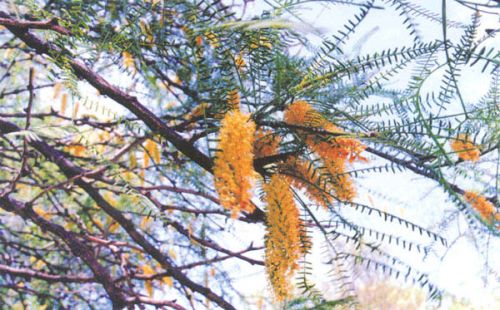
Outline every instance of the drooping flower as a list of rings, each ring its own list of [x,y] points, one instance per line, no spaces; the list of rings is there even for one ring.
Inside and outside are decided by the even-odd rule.
[[[254,145],[254,150],[255,158],[267,157],[268,156],[274,155],[278,152],[278,147],[281,141],[281,137],[273,134],[272,131],[259,129],[256,134],[256,137]]]
[[[300,126],[307,127],[311,130],[303,129],[298,129],[297,131],[309,148],[313,151],[323,160],[326,170],[330,173],[332,186],[338,199],[345,201],[351,201],[355,196],[355,188],[348,174],[345,173],[347,161],[351,163],[356,160],[361,161],[367,161],[361,154],[365,148],[358,139],[352,138],[341,129],[336,126],[323,117],[319,112],[315,110],[305,101],[297,101],[290,105],[285,112],[285,121],[290,124]],[[327,131],[330,134],[314,132],[317,130]]]
[[[470,139],[470,137],[465,134],[459,134],[457,138],[451,141],[450,144],[451,148],[456,152],[459,158],[465,161],[472,161],[474,162],[480,159],[480,151],[478,147],[474,145]]]
[[[328,171],[331,177],[330,181],[334,190],[336,196],[339,200],[346,201],[351,201],[355,198],[356,194],[356,190],[353,183],[351,178],[345,171],[345,160],[341,159],[325,159],[324,162],[326,170]]]
[[[282,300],[290,296],[292,287],[290,281],[295,271],[298,267],[298,260],[302,254],[301,231],[301,222],[298,210],[289,187],[290,185],[286,178],[275,173],[271,178],[270,182],[264,185],[265,201],[267,204],[266,216],[267,224],[267,230],[265,242],[265,262],[267,274],[275,295],[278,300]]]
[[[77,100],[74,104],[73,108],[72,117],[74,119],[76,119],[78,116],[79,109],[79,105],[80,105],[78,101]]]
[[[310,133],[306,129],[297,131],[305,140],[306,144],[322,158],[337,159],[337,158],[348,159],[351,163],[355,160],[365,161],[366,159],[360,155],[365,148],[358,139],[349,137],[344,131],[327,120],[317,111],[312,108],[306,101],[297,101],[289,106],[285,113],[285,121],[290,124],[311,128]],[[326,133],[320,134],[314,132],[315,129],[327,132],[332,135],[327,135]]]
[[[214,163],[214,170],[215,186],[220,198],[220,202],[223,207],[232,211],[232,216],[236,217],[240,211],[253,212],[255,206],[250,202],[251,195],[250,191],[254,183],[255,173],[253,166],[253,149],[255,130],[255,123],[250,119],[250,115],[236,110],[227,113],[222,121],[219,136],[220,141],[218,147],[219,151],[216,156]]]
[[[471,204],[471,205],[481,216],[487,223],[492,224],[494,220],[500,221],[500,213],[496,212],[494,205],[490,202],[483,196],[475,192],[469,191],[464,191],[464,197],[467,202]]]
[[[331,191],[331,183],[325,181],[321,176],[319,170],[315,170],[314,166],[306,162],[293,157],[280,165],[280,172],[287,177],[289,181],[295,188],[302,189],[306,191],[310,199],[314,200],[318,204],[326,208],[328,204],[332,202],[332,197],[326,194]]]
[[[53,91],[53,99],[56,99],[59,95],[61,92],[63,85],[60,83],[58,82],[54,84]]]

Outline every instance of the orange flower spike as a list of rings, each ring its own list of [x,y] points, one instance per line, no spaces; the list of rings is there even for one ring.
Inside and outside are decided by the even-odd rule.
[[[360,154],[365,148],[358,139],[350,138],[343,136],[322,136],[318,137],[312,134],[308,134],[304,131],[298,130],[299,134],[303,135],[307,145],[321,157],[324,159],[336,159],[340,158],[344,159],[348,158],[350,162],[356,160],[367,161]],[[315,110],[305,101],[300,100],[291,104],[285,112],[285,121],[290,124],[303,126],[325,130],[333,134],[342,134],[344,131],[325,119],[320,113]]]
[[[325,160],[325,166],[332,178],[331,183],[336,196],[339,200],[343,201],[347,201],[351,202],[356,196],[356,191],[353,183],[349,175],[345,173],[345,161],[341,159],[335,160]]]
[[[256,134],[256,137],[254,145],[254,150],[255,158],[260,158],[269,156],[277,154],[278,148],[282,138],[276,135],[273,135],[271,131],[259,129]]]
[[[329,192],[331,183],[321,183],[319,179],[319,174],[305,162],[291,157],[287,162],[281,165],[281,170],[287,177],[290,183],[295,187],[306,191],[311,199],[326,209],[331,201],[333,199],[322,191]],[[324,185],[326,188],[322,189]]]
[[[495,220],[500,220],[499,215],[496,211],[494,205],[490,202],[483,196],[477,193],[469,191],[464,191],[464,197],[467,202],[470,203],[473,208],[480,214],[482,218],[490,224]]]
[[[332,178],[331,182],[337,198],[343,201],[352,201],[356,194],[354,185],[349,175],[345,174],[347,160],[351,163],[356,160],[361,161],[366,161],[367,159],[361,155],[365,148],[359,140],[348,137],[345,135],[328,137],[324,135],[320,136],[299,130],[308,147],[321,157],[327,170],[331,174]],[[344,131],[325,119],[320,113],[315,110],[305,101],[297,101],[289,106],[285,114],[285,120],[287,123],[322,129],[333,134],[343,134]]]
[[[68,100],[68,95],[65,93],[62,95],[61,102],[60,114],[64,115],[65,114]]]
[[[202,102],[197,106],[188,114],[184,117],[184,119],[189,121],[195,118],[205,116],[207,112],[210,108],[210,104],[205,102]]]
[[[276,174],[271,177],[270,182],[264,185],[265,199],[267,206],[266,218],[267,224],[267,230],[265,242],[265,263],[267,273],[277,299],[282,300],[290,296],[291,292],[291,287],[290,283],[294,273],[298,266],[297,262],[300,257],[302,252],[301,227],[301,222],[298,210],[289,187],[290,185],[285,177]]]
[[[457,138],[451,141],[450,144],[451,148],[456,152],[459,158],[465,161],[470,161],[474,162],[479,160],[481,154],[479,148],[472,143],[469,137],[465,134],[459,134]]]
[[[285,112],[284,118],[287,123],[295,125],[312,126],[311,120],[314,118],[321,115],[311,107],[306,101],[301,100],[295,102],[291,104]]]
[[[220,202],[223,207],[232,211],[232,217],[235,218],[240,211],[253,212],[255,207],[251,202],[251,191],[256,174],[253,168],[253,148],[255,132],[255,123],[251,120],[249,115],[236,110],[226,114],[222,121],[219,136],[220,141],[218,147],[219,151],[214,162],[214,170],[215,186],[220,198]]]

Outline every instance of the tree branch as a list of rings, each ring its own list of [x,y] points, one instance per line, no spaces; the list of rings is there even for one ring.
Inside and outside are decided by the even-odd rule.
[[[1,196],[0,199],[0,208],[18,215],[25,219],[30,220],[42,229],[50,232],[62,239],[69,247],[72,253],[83,260],[90,268],[94,274],[97,281],[103,285],[111,300],[114,309],[121,309],[127,304],[126,297],[116,285],[106,269],[100,264],[94,256],[92,249],[78,239],[74,233],[67,231],[60,225],[50,222],[39,215],[29,206],[21,202],[5,196]]]
[[[59,33],[65,35],[70,35],[71,33],[69,30],[59,25],[58,18],[53,18],[47,21],[35,21],[17,20],[9,18],[4,17],[0,17],[0,25],[16,28],[24,30],[32,29],[51,30]]]
[[[210,289],[196,283],[190,279],[174,266],[169,257],[165,256],[162,252],[151,243],[141,234],[137,231],[133,222],[125,217],[122,212],[113,207],[108,201],[104,199],[92,185],[81,178],[75,178],[75,184],[80,187],[96,202],[99,207],[123,227],[130,237],[167,270],[171,273],[174,278],[182,284],[194,291],[199,293],[216,303],[223,309],[235,309],[233,306],[221,297],[211,291]],[[31,140],[30,145],[45,156],[49,160],[55,163],[68,178],[73,178],[76,176],[84,175],[86,171],[75,165],[64,157],[64,155],[47,144],[42,140]],[[0,134],[4,134],[21,130],[14,124],[0,119]]]
[[[7,274],[11,275],[15,277],[32,278],[36,278],[50,283],[54,283],[58,282],[63,283],[93,283],[98,281],[93,277],[78,276],[62,275],[55,275],[39,271],[29,269],[25,268],[16,268],[1,264],[0,265],[0,274]]]

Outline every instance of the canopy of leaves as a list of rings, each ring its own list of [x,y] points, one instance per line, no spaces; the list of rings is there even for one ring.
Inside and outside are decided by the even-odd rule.
[[[279,304],[292,309],[314,305],[318,310],[357,303],[355,284],[360,269],[369,273],[378,271],[399,281],[415,282],[437,300],[443,291],[423,272],[396,254],[399,249],[422,258],[453,246],[446,236],[448,226],[461,216],[488,260],[489,240],[497,239],[500,229],[498,206],[500,55],[494,43],[495,28],[480,32],[480,18],[496,9],[491,1],[442,0],[441,12],[428,11],[416,1],[385,0],[369,1],[322,1],[320,5],[349,5],[353,13],[317,42],[300,18],[307,1],[269,1],[269,10],[251,18],[238,18],[249,0],[236,7],[223,1],[155,0],[133,1],[119,0],[16,0],[0,2],[0,277],[0,304],[9,308],[114,309],[139,306],[180,309],[211,307],[234,309]],[[455,209],[451,214],[440,213],[439,224],[431,229],[414,220],[365,202],[363,179],[421,177],[448,196]],[[403,47],[396,42],[389,48],[363,55],[348,46],[367,18],[379,11],[389,12],[399,26],[405,28],[413,43]],[[243,267],[256,270],[275,295],[250,296],[236,281]],[[328,278],[336,297],[327,297],[311,279],[315,244],[331,272]],[[491,82],[487,91],[471,103],[463,94],[467,75],[485,77]],[[447,17],[447,2],[471,14],[470,20],[453,21]],[[389,188],[385,191],[370,191],[394,206],[401,206],[400,194]],[[419,32],[419,19],[439,30],[439,37],[428,40]]]

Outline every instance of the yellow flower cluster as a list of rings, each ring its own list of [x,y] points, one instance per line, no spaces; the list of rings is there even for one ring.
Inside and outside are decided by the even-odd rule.
[[[300,258],[302,251],[301,220],[291,192],[289,187],[290,185],[285,177],[276,174],[271,177],[270,182],[264,185],[265,199],[267,206],[267,232],[265,242],[265,264],[269,279],[277,299],[282,300],[290,296],[291,290],[290,280],[298,266],[297,260]]]
[[[321,157],[328,174],[324,175],[319,173],[306,162],[297,157],[293,157],[277,165],[277,169],[268,182],[263,184],[264,198],[267,207],[266,214],[267,230],[265,244],[265,262],[267,273],[277,299],[282,300],[290,297],[292,288],[290,280],[298,266],[298,260],[311,246],[311,241],[305,230],[292,194],[290,186],[306,190],[310,198],[326,208],[332,201],[332,197],[326,194],[334,192],[340,200],[350,201],[354,198],[355,190],[350,178],[345,172],[347,164],[355,160],[365,160],[360,154],[365,147],[356,139],[350,137],[316,111],[306,101],[298,101],[291,105],[285,113],[285,122],[305,127],[297,131],[311,150]],[[253,167],[253,159],[277,154],[282,138],[271,131],[259,129],[256,133],[256,126],[248,114],[243,113],[239,110],[240,96],[237,90],[232,90],[226,98],[229,108],[221,123],[218,151],[214,164],[215,186],[220,198],[220,202],[223,207],[232,211],[232,216],[236,217],[240,211],[253,212],[255,207],[250,201],[252,188],[256,174]],[[335,135],[329,137],[318,135],[317,130],[326,131]],[[331,180],[326,179],[331,173]]]
[[[464,197],[468,203],[470,203],[473,208],[478,212],[485,221],[491,225],[494,220],[500,221],[500,213],[497,213],[493,204],[490,202],[483,196],[477,193],[469,191],[464,191]]]
[[[250,119],[250,115],[236,110],[227,113],[223,119],[221,125],[219,137],[220,141],[218,147],[219,151],[214,162],[214,168],[215,186],[220,198],[220,202],[223,207],[232,211],[232,218],[236,217],[241,210],[249,212],[253,212],[255,207],[250,201],[251,197],[250,191],[253,185],[255,174],[253,167],[253,150],[255,130],[255,123]]]
[[[158,264],[158,268],[153,268],[152,266],[145,264],[140,267],[141,271],[142,274],[146,276],[152,276],[162,271],[158,271],[154,269],[161,269],[161,268]],[[149,297],[152,297],[154,291],[153,280],[146,280],[144,284],[145,289]],[[170,287],[173,287],[173,279],[170,277],[161,277],[159,280],[160,287],[161,287],[165,284]]]
[[[254,146],[254,150],[255,158],[260,158],[269,156],[277,154],[278,147],[281,141],[281,137],[274,135],[271,131],[259,129],[256,134],[256,137]]]
[[[457,138],[450,142],[451,147],[457,154],[459,158],[465,161],[472,161],[474,162],[480,159],[480,151],[477,146],[474,145],[466,134],[459,134]]]
[[[351,163],[356,160],[364,161],[367,159],[360,155],[365,148],[357,139],[347,137],[343,130],[339,128],[324,118],[320,113],[315,110],[305,101],[297,101],[288,107],[285,113],[285,121],[290,124],[326,131],[335,135],[332,137],[325,137],[325,135],[318,135],[299,128],[298,132],[306,142],[307,146],[322,158],[325,166],[332,178],[331,180],[333,188],[338,199],[345,201],[352,201],[356,194],[354,186],[348,174],[345,173],[347,162]]]

